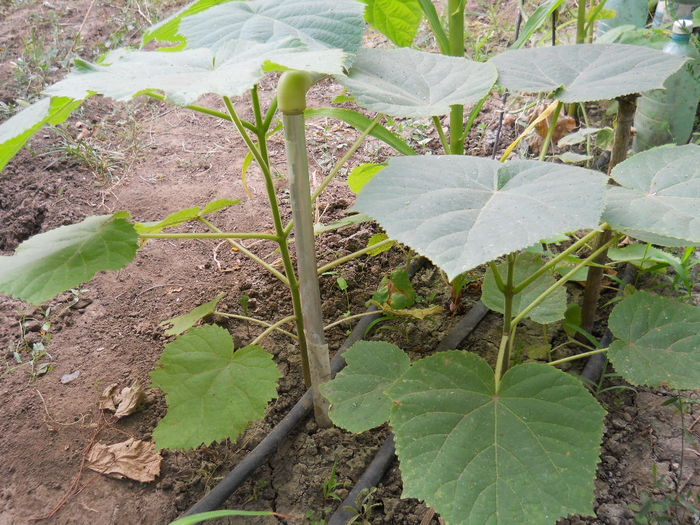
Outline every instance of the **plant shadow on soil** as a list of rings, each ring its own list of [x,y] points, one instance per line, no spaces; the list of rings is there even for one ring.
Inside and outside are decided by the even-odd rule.
[[[48,311],[0,296],[0,345],[4,366],[0,388],[3,409],[0,424],[0,525],[21,525],[56,511],[47,524],[166,524],[196,501],[257,444],[302,394],[299,357],[293,344],[276,334],[263,344],[273,354],[282,374],[278,399],[272,403],[264,420],[256,423],[235,443],[225,442],[190,452],[164,451],[160,478],[150,484],[111,479],[81,467],[85,448],[94,442],[113,443],[132,437],[147,440],[166,409],[161,392],[150,390],[143,410],[116,422],[97,408],[100,392],[110,383],[126,386],[137,380],[145,385],[166,341],[160,322],[226,292],[221,310],[241,313],[240,298],[248,295],[251,314],[271,321],[292,313],[286,293],[270,276],[239,254],[213,242],[148,242],[133,265],[119,272],[99,274],[93,281],[50,302]],[[0,176],[0,254],[8,255],[28,236],[97,214],[128,208],[138,220],[155,220],[177,210],[221,198],[244,198],[243,203],[218,214],[216,222],[226,228],[269,229],[261,180],[252,167],[249,179],[253,197],[247,199],[239,176],[246,150],[229,126],[154,103],[138,102],[132,110],[106,101],[89,101],[78,117],[95,129],[91,136],[79,140],[75,117],[65,128],[74,141],[92,145],[103,157],[113,150],[124,152],[118,169],[102,175],[85,165],[85,158],[55,152],[56,133],[41,132]],[[610,410],[597,485],[596,517],[561,519],[559,524],[598,523],[634,523],[630,506],[639,502],[641,493],[668,494],[678,481],[686,494],[700,491],[700,464],[694,441],[681,441],[680,417],[673,407],[661,405],[670,393],[650,390],[626,391],[602,397]],[[255,475],[226,503],[231,508],[273,510],[295,516],[286,523],[311,523],[326,518],[339,502],[323,498],[322,487],[337,464],[338,496],[344,497],[386,437],[386,427],[356,436],[336,428],[319,429],[312,420],[301,425]],[[65,29],[83,27],[83,43],[102,41],[116,7],[96,4],[91,16],[84,18],[91,1],[55,1],[50,5],[26,2],[8,12],[0,36],[0,74],[14,80],[12,58],[21,53],[22,37],[37,20],[31,16],[55,9]],[[325,318],[335,320],[348,310],[359,314],[384,274],[405,261],[400,254],[386,253],[374,258],[356,261],[321,279]],[[428,509],[416,500],[402,500],[400,475],[396,463],[366,503],[375,505],[369,523],[419,525]],[[377,326],[372,337],[394,342],[418,359],[433,347],[457,319],[447,315],[421,322],[393,321]],[[311,170],[318,182],[358,134],[352,128],[328,120],[310,123]],[[363,247],[376,228],[364,225],[325,235],[318,246],[322,262]],[[354,200],[343,182],[333,183],[318,207],[319,218],[326,223],[343,216]],[[470,144],[472,154],[490,155],[499,107],[488,105],[480,120],[487,132],[473,132]],[[466,349],[492,349],[500,325],[497,315],[491,314],[461,345]],[[426,269],[415,278],[419,295],[429,298],[436,289],[435,304],[447,305],[448,298],[435,269]],[[392,153],[380,143],[370,139],[352,162],[377,162]],[[215,320],[230,329],[239,347],[259,333],[255,328],[234,321]],[[325,85],[310,93],[312,104],[327,105],[341,89]],[[283,142],[279,135],[271,140],[270,156],[279,167],[284,165]],[[0,89],[0,102],[14,103],[19,87],[13,80]],[[349,327],[342,325],[328,335],[332,349],[339,347]],[[276,518],[230,519],[230,523],[272,524],[284,521]],[[685,415],[685,427],[696,440],[700,429],[691,413]],[[274,262],[273,246],[257,245],[250,249]],[[348,296],[336,287],[338,275],[348,281]],[[31,354],[32,345],[42,343],[48,355]],[[79,371],[80,377],[63,385],[61,377]],[[274,85],[271,81],[262,86],[268,101]],[[464,297],[467,306],[479,299],[477,292]]]

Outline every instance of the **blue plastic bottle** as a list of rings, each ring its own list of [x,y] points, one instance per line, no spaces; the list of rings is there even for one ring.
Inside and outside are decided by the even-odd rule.
[[[642,94],[638,100],[634,123],[636,134],[633,143],[633,150],[637,152],[668,143],[686,144],[691,135],[700,96],[700,55],[690,40],[693,25],[691,20],[679,20],[673,23],[673,32],[670,42],[663,48],[664,52],[680,56],[686,56],[691,58],[682,68],[667,79],[663,89],[652,90]]]

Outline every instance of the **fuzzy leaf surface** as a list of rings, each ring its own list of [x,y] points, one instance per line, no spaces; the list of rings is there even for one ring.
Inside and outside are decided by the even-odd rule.
[[[207,48],[215,51],[228,46],[229,41],[245,41],[272,44],[277,43],[296,42],[304,48],[313,51],[333,49],[341,50],[339,66],[343,65],[343,60],[347,55],[356,53],[361,44],[365,27],[363,13],[363,3],[353,0],[271,0],[253,0],[244,2],[231,2],[215,6],[203,12],[184,18],[180,25],[180,32],[186,39],[188,48]]]
[[[425,358],[412,365],[408,372],[386,392],[395,403],[391,418],[404,485],[402,497],[413,497],[423,500],[449,523],[481,525],[487,523],[497,525],[554,523],[558,518],[573,513],[590,514],[593,510],[594,482],[603,428],[604,411],[580,382],[555,368],[540,364],[524,364],[511,368],[503,377],[499,391],[495,393],[494,374],[489,365],[476,355],[460,351],[447,351]]]
[[[620,163],[613,169],[611,176],[621,186],[608,186],[603,219],[614,227],[644,241],[670,246],[681,246],[700,245],[700,145],[689,144],[682,146],[666,146],[641,152]]]
[[[193,15],[206,10],[214,6],[232,0],[195,0],[172,15],[162,20],[151,27],[145,32],[142,40],[143,46],[154,40],[165,42],[178,42],[181,44],[170,50],[181,49],[186,43],[186,39],[179,31],[180,24],[183,18]]]
[[[527,247],[553,235],[573,230],[598,227],[603,204],[605,177],[599,173],[578,167],[533,161],[512,161],[504,164],[494,160],[467,156],[422,156],[393,158],[365,187],[358,197],[355,208],[376,219],[391,238],[407,245],[442,268],[451,280],[460,274],[498,257]]]
[[[195,308],[189,312],[166,320],[160,323],[160,326],[171,325],[173,326],[164,332],[166,336],[178,335],[190,329],[206,316],[214,313],[218,304],[226,294],[222,292],[215,297],[212,301],[203,304]]]
[[[82,101],[63,97],[48,97],[38,101],[18,113],[0,125],[0,172],[10,160],[11,160],[30,138],[46,124],[59,124],[63,122],[81,105]]]
[[[49,95],[82,98],[95,92],[122,102],[150,90],[161,92],[173,103],[184,106],[194,102],[203,95],[209,93],[232,97],[241,95],[257,84],[267,71],[296,69],[328,74],[341,73],[343,52],[337,49],[308,50],[299,40],[289,39],[262,43],[242,40],[228,42],[214,51],[206,48],[188,49],[178,52],[117,50],[106,59],[105,64],[93,64],[81,61],[76,69],[64,79],[45,90]]]
[[[513,91],[538,93],[555,91],[554,98],[566,103],[602,100],[663,87],[664,80],[681,67],[685,58],[640,46],[617,44],[579,44],[540,48],[530,48],[507,51],[491,59],[499,72],[499,84]]]
[[[195,328],[166,346],[158,368],[151,373],[153,384],[165,392],[168,409],[167,415],[159,422],[153,433],[158,448],[189,449],[228,438],[235,439],[251,422],[264,416],[267,405],[277,395],[276,387],[280,374],[270,354],[258,346],[247,346],[235,351],[232,338],[228,331],[215,325],[206,325]]]
[[[408,369],[410,364],[408,356],[404,351],[392,344],[378,341],[359,341],[342,355],[348,364],[333,380],[321,386],[321,392],[331,403],[329,415],[334,423],[342,428],[355,433],[362,432],[378,426],[388,421],[391,412],[392,402],[383,392],[391,385]]]
[[[124,219],[124,212],[112,215],[88,217],[80,223],[61,227],[32,237],[20,244],[12,256],[0,256],[0,292],[7,294],[34,304],[38,304],[50,299],[62,292],[90,280],[99,271],[121,269],[134,259],[138,247],[137,236],[132,224]]]
[[[566,310],[566,291],[563,286],[554,291],[548,298],[530,312],[528,317],[537,323],[544,324],[552,323],[564,318]],[[518,314],[542,293],[555,283],[555,279],[551,273],[545,273],[513,298],[513,316]],[[486,273],[482,288],[482,295],[481,299],[488,308],[503,314],[505,310],[505,303],[504,296],[497,287],[493,273],[489,267]],[[517,258],[514,269],[514,284],[517,285],[542,267],[543,261],[539,256],[529,253],[520,253]],[[505,262],[497,265],[500,274],[505,281],[507,273],[507,266]]]
[[[609,319],[609,328],[618,340],[611,344],[608,356],[619,373],[632,384],[654,386],[663,386],[676,389],[696,389],[700,387],[700,308],[683,303],[676,300],[639,292],[621,301],[612,312]]]
[[[423,15],[420,4],[417,0],[368,0],[365,15],[368,22],[398,46],[403,47],[410,46],[415,38]]]
[[[493,64],[476,62],[460,57],[454,57],[408,49],[361,49],[347,76],[336,76],[337,81],[353,93],[358,104],[373,111],[403,117],[419,117],[443,115],[449,113],[451,105],[473,103],[485,96],[491,89],[497,78],[497,72]]]

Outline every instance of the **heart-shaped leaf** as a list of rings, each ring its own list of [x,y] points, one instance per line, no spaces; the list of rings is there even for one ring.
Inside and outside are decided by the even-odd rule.
[[[178,52],[155,51],[151,52],[118,50],[113,53],[101,64],[92,64],[82,61],[78,62],[78,68],[64,79],[46,90],[49,95],[83,98],[89,94],[96,93],[119,100],[125,101],[148,90],[162,91],[171,102],[181,105],[189,105],[206,93],[214,93],[223,96],[239,96],[258,83],[266,71],[296,69],[331,74],[342,72],[342,51],[338,49],[308,50],[301,42],[292,38],[265,43],[246,41],[230,41],[215,52],[209,49],[190,49]]]
[[[131,223],[123,219],[127,214],[120,212],[113,215],[88,217],[80,223],[61,227],[32,237],[18,246],[13,256],[0,256],[0,291],[34,304],[38,304],[54,297],[60,293],[89,280],[99,271],[121,269],[134,259],[138,246],[136,233]]]
[[[363,4],[353,0],[256,0],[224,3],[202,12],[182,19],[179,30],[186,39],[188,48],[205,48],[216,50],[228,46],[228,42],[239,40],[269,44],[293,41],[299,42],[308,50],[338,49],[348,55],[356,53],[361,44],[365,26],[363,16]]]
[[[492,370],[484,360],[474,354],[458,351],[447,351],[419,360],[386,393],[395,402],[391,417],[403,479],[403,496],[422,499],[449,523],[498,524],[534,524],[553,523],[560,517],[576,513],[589,514],[593,511],[594,481],[603,427],[604,411],[580,382],[570,375],[544,364],[525,364],[514,367],[505,374],[497,391]]]
[[[321,386],[321,392],[331,403],[329,415],[335,424],[347,430],[357,433],[376,427],[388,421],[392,404],[384,392],[390,386],[409,368],[409,358],[404,351],[392,344],[376,341],[359,341],[343,354],[347,366],[331,381]]]
[[[619,164],[613,169],[611,176],[621,186],[609,186],[603,219],[615,228],[645,241],[668,246],[681,246],[700,245],[700,145],[689,144],[684,146],[667,146],[653,149],[639,153]]]
[[[537,323],[544,324],[552,323],[564,318],[566,309],[566,290],[562,286],[556,290],[544,301],[530,312],[528,317]],[[512,313],[514,317],[556,282],[551,273],[545,273],[513,298]],[[497,287],[495,278],[490,268],[486,272],[482,288],[482,295],[481,299],[487,307],[500,313],[505,313],[505,303],[504,296]],[[514,269],[514,284],[516,285],[523,281],[542,267],[543,261],[539,256],[529,253],[518,254]],[[503,263],[497,266],[500,274],[505,280],[507,264]]]
[[[602,211],[605,177],[597,172],[578,167],[533,161],[513,161],[503,164],[494,160],[467,156],[418,156],[394,158],[367,185],[358,197],[356,209],[366,213],[379,222],[391,238],[403,243],[429,258],[446,272],[450,280],[479,265],[511,252],[522,249],[553,235],[584,228],[596,228]]]
[[[193,15],[206,10],[218,4],[227,2],[232,0],[195,0],[172,15],[162,20],[148,29],[144,34],[142,41],[143,46],[154,40],[164,42],[179,42],[180,45],[171,47],[166,49],[173,50],[177,50],[182,49],[186,43],[186,38],[179,33],[180,24],[183,18]]]
[[[269,401],[276,397],[276,385],[280,374],[270,354],[258,346],[248,346],[234,351],[232,336],[223,328],[213,325],[205,325],[194,329],[167,345],[159,363],[160,367],[151,373],[153,383],[165,392],[168,405],[168,413],[159,423],[153,433],[158,448],[184,449],[193,448],[228,438],[234,439],[253,421],[262,417]]]
[[[491,59],[498,69],[500,85],[514,91],[539,93],[555,91],[554,97],[565,103],[582,102],[609,99],[662,87],[665,79],[680,68],[687,59],[645,47],[619,44],[579,44],[539,48],[509,50]]]
[[[0,172],[11,159],[12,159],[30,138],[46,124],[59,124],[63,122],[81,105],[82,101],[64,97],[52,97],[42,99],[21,111],[0,125]]]
[[[619,339],[611,344],[608,356],[618,372],[628,381],[636,385],[663,386],[678,389],[696,389],[700,387],[700,308],[671,299],[655,296],[645,293],[635,293],[618,304],[610,315],[609,327],[614,336]]]
[[[404,117],[417,117],[443,115],[449,113],[451,105],[476,102],[489,92],[496,80],[497,73],[492,64],[475,62],[464,58],[424,52],[411,49],[362,49],[347,76],[335,77],[340,83],[353,93],[358,104],[373,111]]]

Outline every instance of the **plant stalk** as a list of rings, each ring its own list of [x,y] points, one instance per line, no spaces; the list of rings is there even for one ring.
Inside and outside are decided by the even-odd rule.
[[[223,97],[231,119],[251,152],[254,156],[263,174],[267,194],[270,205],[278,245],[288,281],[295,317],[296,330],[298,335],[304,381],[307,387],[311,385],[311,378],[307,345],[304,328],[304,320],[301,307],[301,299],[297,277],[292,263],[287,241],[288,234],[285,233],[270,167],[244,128],[229,97]]]
[[[515,294],[519,293],[545,273],[555,266],[569,255],[585,245],[590,241],[598,236],[600,232],[596,231],[592,231],[574,243],[568,248],[549,261],[534,273],[519,284],[515,286],[514,291]]]
[[[512,323],[513,311],[513,303],[515,295],[514,290],[514,272],[516,257],[515,253],[507,255],[507,269],[506,280],[503,291],[504,299],[503,329],[501,342],[497,359],[495,375],[499,381],[508,370],[510,362],[510,356],[515,336]]]
[[[318,279],[310,186],[309,180],[304,121],[305,95],[310,83],[304,81],[310,76],[306,73],[289,71],[283,74],[279,82],[278,99],[284,125],[292,216],[294,221],[295,243],[304,327],[308,350],[310,375],[315,417],[317,424],[323,428],[333,425],[328,416],[329,403],[320,392],[319,386],[331,379],[330,359],[328,346],[325,340],[319,283]]]
[[[578,354],[557,360],[549,362],[546,364],[553,366],[576,360],[598,354],[607,352],[609,348],[601,348],[603,349],[598,349]]]
[[[282,273],[249,250],[244,246],[233,239],[228,239],[229,242],[234,249],[240,251],[248,257],[266,269],[281,281],[284,285],[289,286],[289,281]],[[216,232],[221,233],[219,228],[204,217],[200,217],[199,220],[209,228]]]
[[[540,162],[544,160],[548,152],[552,139],[555,130],[557,126],[559,117],[563,104],[561,101],[558,101],[548,128],[548,131],[543,143],[540,153],[539,158]]]
[[[597,249],[585,259],[543,292],[526,307],[513,319],[512,328],[516,327],[518,323],[522,321],[532,310],[540,304],[556,289],[565,284],[579,270],[584,267],[601,254],[606,251],[609,246],[618,240],[614,238],[609,241],[609,242]]]
[[[250,232],[238,233],[221,232],[219,233],[138,233],[139,237],[145,239],[261,239],[265,240],[278,241],[279,237],[276,235],[261,233],[248,233]]]
[[[578,0],[577,19],[577,24],[576,43],[581,44],[585,42],[586,34],[586,29],[585,25],[586,19],[586,0]]]
[[[449,44],[449,56],[464,57],[464,18],[465,0],[448,0],[448,22]],[[463,105],[452,105],[450,112],[450,153],[454,155],[460,155],[464,153],[464,109]]]
[[[608,172],[608,176],[616,165],[625,160],[631,135],[631,130],[636,107],[636,94],[618,97],[618,111],[617,122],[615,127],[613,147]],[[597,265],[589,268],[587,280],[582,303],[582,329],[591,334],[596,318],[596,313],[602,284],[603,270],[602,266],[605,262],[607,257],[607,248],[593,261]],[[606,230],[600,235],[595,248],[607,245],[612,235],[612,231]]]
[[[260,319],[242,315],[226,313],[226,312],[215,311],[214,314],[224,317],[248,322],[260,325],[272,330],[275,330],[287,336],[293,340],[298,342],[298,337],[294,334],[278,327],[282,325],[288,323],[294,320],[294,316],[289,316],[273,324],[267,322]],[[268,331],[265,335],[267,335]]]
[[[324,273],[338,266],[375,250],[387,246],[393,245],[395,241],[391,239],[386,239],[384,240],[337,259],[321,267],[319,267],[317,271],[319,275]]]

